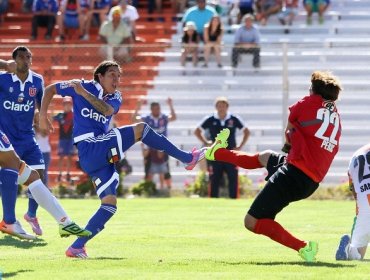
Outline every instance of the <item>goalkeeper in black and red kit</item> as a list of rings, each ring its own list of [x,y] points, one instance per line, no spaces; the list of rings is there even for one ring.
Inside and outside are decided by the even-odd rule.
[[[339,141],[341,134],[341,121],[335,103],[342,88],[338,79],[329,72],[316,71],[312,73],[311,80],[310,94],[289,107],[290,113],[286,130],[286,142],[282,150],[288,152],[287,156],[270,151],[266,151],[252,155],[239,151],[227,150],[227,139],[229,135],[228,129],[222,130],[216,138],[215,143],[206,151],[206,159],[228,162],[246,169],[253,169],[266,167],[269,173],[267,182],[264,188],[258,195],[252,204],[245,218],[244,222],[247,229],[257,234],[262,234],[283,245],[298,251],[300,256],[307,262],[315,262],[318,249],[318,243],[314,241],[303,241],[296,238],[278,223],[274,220],[277,214],[292,202],[304,199],[313,194],[325,176],[339,148]]]

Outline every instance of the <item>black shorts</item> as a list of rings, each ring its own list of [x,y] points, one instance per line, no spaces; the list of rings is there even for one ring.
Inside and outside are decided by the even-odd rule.
[[[275,152],[273,152],[270,156],[268,160],[266,168],[268,172],[268,174],[265,178],[265,181],[268,181],[271,176],[285,163],[286,156]]]
[[[264,188],[258,195],[252,204],[248,212],[252,216],[257,219],[267,218],[270,219],[275,219],[276,215],[291,202],[292,202],[304,199],[310,196],[318,188],[319,184],[314,181],[299,169],[290,164],[284,164],[271,176]]]

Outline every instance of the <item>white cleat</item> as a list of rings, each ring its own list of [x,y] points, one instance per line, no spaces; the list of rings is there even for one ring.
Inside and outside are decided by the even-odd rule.
[[[1,221],[0,226],[0,231],[7,234],[14,236],[15,236],[21,239],[32,240],[36,239],[36,236],[29,234],[23,229],[19,221],[17,221],[13,224],[7,224],[3,221]]]

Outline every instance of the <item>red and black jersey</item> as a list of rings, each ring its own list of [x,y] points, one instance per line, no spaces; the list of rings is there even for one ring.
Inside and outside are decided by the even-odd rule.
[[[290,132],[288,136],[292,147],[287,157],[287,162],[297,167],[316,182],[321,182],[327,173],[333,160],[339,149],[339,142],[341,134],[341,125],[340,116],[336,107],[335,102],[331,101],[325,100],[319,95],[314,94],[306,97],[289,107],[290,112],[289,121],[294,127]]]

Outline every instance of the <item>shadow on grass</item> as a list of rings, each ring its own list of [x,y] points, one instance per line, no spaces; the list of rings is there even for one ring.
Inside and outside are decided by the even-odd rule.
[[[2,275],[0,277],[9,278],[14,277],[21,273],[33,272],[33,270],[18,270],[18,271],[6,273],[2,273]]]
[[[339,268],[345,268],[354,267],[357,265],[353,264],[334,263],[328,262],[320,262],[320,261],[312,263],[307,263],[302,261],[286,262],[281,261],[279,262],[224,262],[226,261],[222,262],[221,263],[229,265],[252,265],[269,266],[290,265],[306,266],[313,267],[318,267]]]
[[[86,260],[90,261],[90,260],[92,261],[97,260],[101,261],[102,260],[113,260],[113,261],[115,260],[119,261],[123,260],[127,260],[129,258],[115,257],[96,257],[94,258],[89,258]]]
[[[0,239],[0,247],[2,246],[17,247],[15,248],[29,249],[35,247],[43,247],[47,245],[47,241],[46,243],[43,239],[27,240],[23,240],[11,237],[12,236],[6,235],[5,234],[4,238]]]

